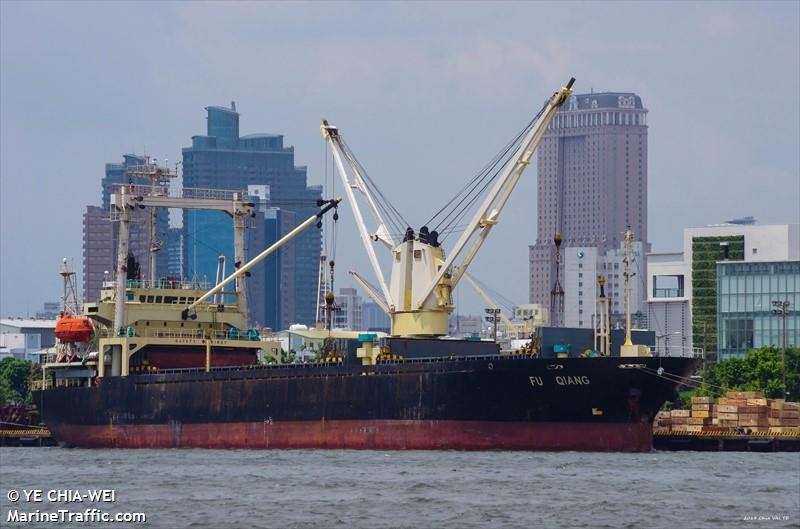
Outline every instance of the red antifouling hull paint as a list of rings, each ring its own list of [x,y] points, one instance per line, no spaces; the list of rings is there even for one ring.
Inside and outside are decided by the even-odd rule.
[[[332,421],[245,422],[235,423],[115,425],[53,425],[54,434],[68,446],[94,448],[108,447],[127,448],[262,448],[376,449],[381,450],[419,449],[489,450],[598,451],[646,452],[652,450],[652,426],[646,423],[554,423],[465,421],[373,420],[337,420]]]

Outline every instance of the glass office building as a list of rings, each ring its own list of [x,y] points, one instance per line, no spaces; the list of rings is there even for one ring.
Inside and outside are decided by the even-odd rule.
[[[308,185],[306,166],[295,166],[294,147],[284,145],[283,135],[274,134],[256,134],[241,136],[239,132],[239,114],[232,103],[231,108],[207,106],[207,135],[192,136],[192,146],[183,149],[183,184],[185,188],[239,191],[246,191],[252,186],[269,189],[268,205],[278,207],[278,211],[259,211],[253,221],[258,227],[247,231],[245,245],[248,259],[317,211],[316,200],[321,198],[322,187]],[[322,240],[320,230],[308,229],[278,251],[278,259],[262,263],[253,268],[248,285],[251,325],[285,328],[294,323],[313,325],[316,318],[316,294],[319,258]],[[214,282],[219,255],[225,255],[228,275],[233,269],[233,222],[225,213],[215,211],[183,210],[183,250],[184,272],[189,279]]]
[[[780,315],[773,313],[773,301],[788,302],[788,314],[785,318],[786,346],[800,345],[800,261],[781,261],[777,262],[717,262],[717,301],[718,351],[720,360],[736,356],[743,356],[750,349],[771,345],[781,346],[784,318]]]

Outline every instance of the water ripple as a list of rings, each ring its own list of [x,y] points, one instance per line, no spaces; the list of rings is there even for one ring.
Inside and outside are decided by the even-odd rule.
[[[112,511],[147,512],[150,528],[190,528],[251,527],[304,529],[334,527],[388,529],[515,527],[656,528],[697,527],[796,527],[800,521],[800,458],[795,454],[657,452],[649,454],[486,452],[398,452],[286,450],[280,451],[216,450],[70,450],[54,448],[1,448],[0,453],[0,486],[5,489],[109,488],[118,491]],[[5,515],[11,506],[5,493],[0,494],[0,514]],[[766,522],[747,522],[747,516],[788,517]]]

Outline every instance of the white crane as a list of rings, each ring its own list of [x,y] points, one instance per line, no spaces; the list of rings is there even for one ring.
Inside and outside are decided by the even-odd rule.
[[[494,226],[547,128],[560,107],[572,93],[574,78],[552,95],[519,142],[519,147],[500,172],[493,186],[479,206],[459,239],[446,257],[435,232],[428,233],[427,228],[421,229],[419,237],[415,237],[413,230],[409,226],[403,241],[398,244],[391,237],[375,200],[369,191],[367,183],[368,177],[344,141],[338,129],[323,119],[321,130],[333,153],[338,171],[355,217],[359,232],[377,280],[382,300],[373,289],[367,289],[368,294],[382,306],[387,308],[392,322],[392,334],[396,336],[434,336],[448,334],[448,317],[453,309],[451,294]],[[373,246],[373,242],[380,242],[392,251],[392,264],[391,277],[387,283]],[[367,205],[375,227],[372,231],[366,225],[356,198],[357,191]],[[360,276],[356,276],[360,283],[366,283]]]

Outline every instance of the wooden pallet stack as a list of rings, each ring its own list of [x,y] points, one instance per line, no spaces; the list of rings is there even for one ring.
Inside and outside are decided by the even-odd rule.
[[[728,391],[725,396],[719,398],[717,404],[712,407],[712,424],[719,427],[736,429],[743,428],[753,431],[769,431],[768,417],[769,413],[769,404],[763,393],[751,391]]]
[[[769,415],[767,420],[771,430],[782,432],[789,431],[794,431],[800,429],[800,403],[796,402],[788,402],[783,399],[775,399],[769,401]]]
[[[688,422],[688,427],[687,431],[694,432],[699,432],[712,425],[712,413],[711,409],[712,403],[711,397],[692,397],[692,404],[691,412]]]
[[[655,429],[667,429],[674,432],[777,432],[800,432],[800,402],[788,402],[783,399],[767,399],[762,392],[748,391],[727,391],[724,397],[720,397],[714,405],[712,397],[693,397],[691,410],[675,410],[658,412],[654,425]]]
[[[671,412],[662,410],[656,414],[653,426],[655,430],[666,429],[670,429],[671,425]]]
[[[676,409],[670,411],[670,427],[672,431],[689,431],[688,426],[689,426],[690,412],[689,410],[684,410]]]

